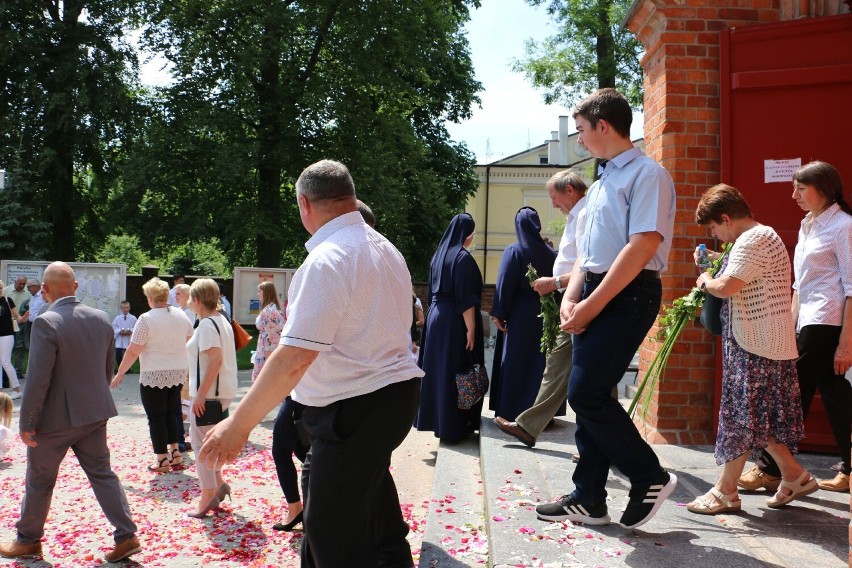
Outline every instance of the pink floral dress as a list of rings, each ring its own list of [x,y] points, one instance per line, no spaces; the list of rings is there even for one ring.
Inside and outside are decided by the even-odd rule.
[[[274,350],[278,345],[280,338],[286,319],[284,312],[280,311],[274,303],[269,303],[256,318],[256,327],[259,331],[254,366],[252,374],[252,381],[256,380],[267,358]]]

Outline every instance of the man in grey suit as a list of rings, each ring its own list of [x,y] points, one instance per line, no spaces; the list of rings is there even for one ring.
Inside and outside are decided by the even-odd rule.
[[[80,303],[75,296],[77,284],[73,270],[66,263],[54,262],[46,268],[43,278],[43,296],[50,303],[33,322],[31,337],[31,355],[20,413],[20,438],[28,446],[26,484],[16,540],[0,546],[0,555],[9,558],[42,556],[41,541],[59,468],[69,448],[73,450],[90,483],[104,514],[114,527],[115,546],[104,558],[110,562],[118,562],[141,550],[125,493],[118,478],[111,468],[106,429],[108,419],[118,414],[109,389],[114,364],[113,329],[105,313]]]

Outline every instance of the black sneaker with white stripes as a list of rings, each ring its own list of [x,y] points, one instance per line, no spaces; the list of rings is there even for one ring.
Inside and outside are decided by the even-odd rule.
[[[572,494],[563,496],[559,501],[543,504],[536,507],[537,518],[548,521],[560,521],[569,520],[576,523],[581,523],[589,525],[606,525],[610,523],[610,519],[605,502],[594,506],[590,506],[579,502]]]
[[[677,482],[677,477],[661,468],[661,476],[658,482],[648,487],[641,487],[631,488],[629,495],[629,501],[620,521],[621,525],[627,528],[633,528],[648,522],[656,513],[664,501],[675,489]]]

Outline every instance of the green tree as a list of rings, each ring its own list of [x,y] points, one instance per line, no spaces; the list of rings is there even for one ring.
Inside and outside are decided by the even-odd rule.
[[[642,69],[638,62],[643,48],[630,31],[622,27],[621,23],[632,4],[632,0],[526,0],[532,6],[546,5],[548,14],[559,27],[558,32],[539,43],[528,39],[524,56],[514,62],[514,69],[525,74],[532,84],[544,90],[544,98],[547,103],[559,101],[571,108],[586,95],[599,88],[612,87],[624,93],[634,108],[642,108]]]
[[[46,258],[47,249],[45,245],[49,230],[49,224],[35,217],[33,208],[27,205],[29,189],[26,175],[22,175],[20,161],[16,159],[14,165],[10,171],[5,172],[0,197],[0,252],[5,258],[25,260]]]
[[[133,9],[133,0],[47,0],[35,3],[6,0],[0,3],[0,117],[0,164],[10,164],[17,152],[20,159],[20,178],[28,187],[23,205],[32,209],[36,218],[49,223],[48,255],[52,258],[77,261],[79,242],[91,243],[100,237],[91,231],[99,228],[97,209],[104,188],[116,174],[113,170],[124,142],[131,133],[136,110],[131,86],[135,80],[136,54],[124,37],[123,29]]]
[[[187,0],[169,2],[149,0],[146,5],[145,45],[171,60],[174,84],[154,94],[150,103],[156,111],[147,119],[144,149],[135,149],[116,199],[140,207],[139,228],[159,219],[172,219],[158,234],[143,235],[143,244],[153,251],[181,233],[218,236],[230,260],[274,267],[303,257],[306,234],[300,225],[293,188],[295,179],[307,164],[324,157],[339,159],[351,168],[359,196],[375,208],[383,231],[406,255],[414,273],[422,273],[447,220],[476,188],[471,152],[451,142],[442,122],[468,117],[479,87],[474,78],[463,27],[475,0],[319,0],[312,2],[245,0],[239,2]]]
[[[187,274],[211,276],[230,276],[232,271],[227,258],[219,247],[219,243],[216,238],[212,238],[208,241],[198,241],[179,244],[162,259],[158,264],[171,274]]]
[[[147,254],[140,246],[138,237],[129,235],[110,235],[102,246],[95,255],[95,261],[105,263],[125,263],[127,268],[127,272],[133,274],[141,274],[141,268],[149,262]]]

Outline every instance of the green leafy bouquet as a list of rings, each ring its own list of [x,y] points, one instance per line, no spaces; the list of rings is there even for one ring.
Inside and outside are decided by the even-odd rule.
[[[689,293],[675,300],[671,306],[663,307],[664,314],[660,319],[660,327],[656,339],[664,342],[646,372],[628,409],[628,414],[633,417],[637,405],[644,392],[642,406],[646,409],[659,379],[665,372],[670,354],[684,328],[693,320],[699,316],[706,296],[705,292],[693,286]],[[722,246],[722,253],[715,259],[707,270],[714,278],[720,269],[722,260],[731,248],[731,243]]]
[[[554,291],[540,297],[541,311],[538,317],[542,318],[543,322],[542,334],[540,344],[540,351],[547,356],[554,349],[559,330],[560,321],[559,308],[556,302]],[[536,269],[529,263],[526,275],[531,285],[539,278]]]

